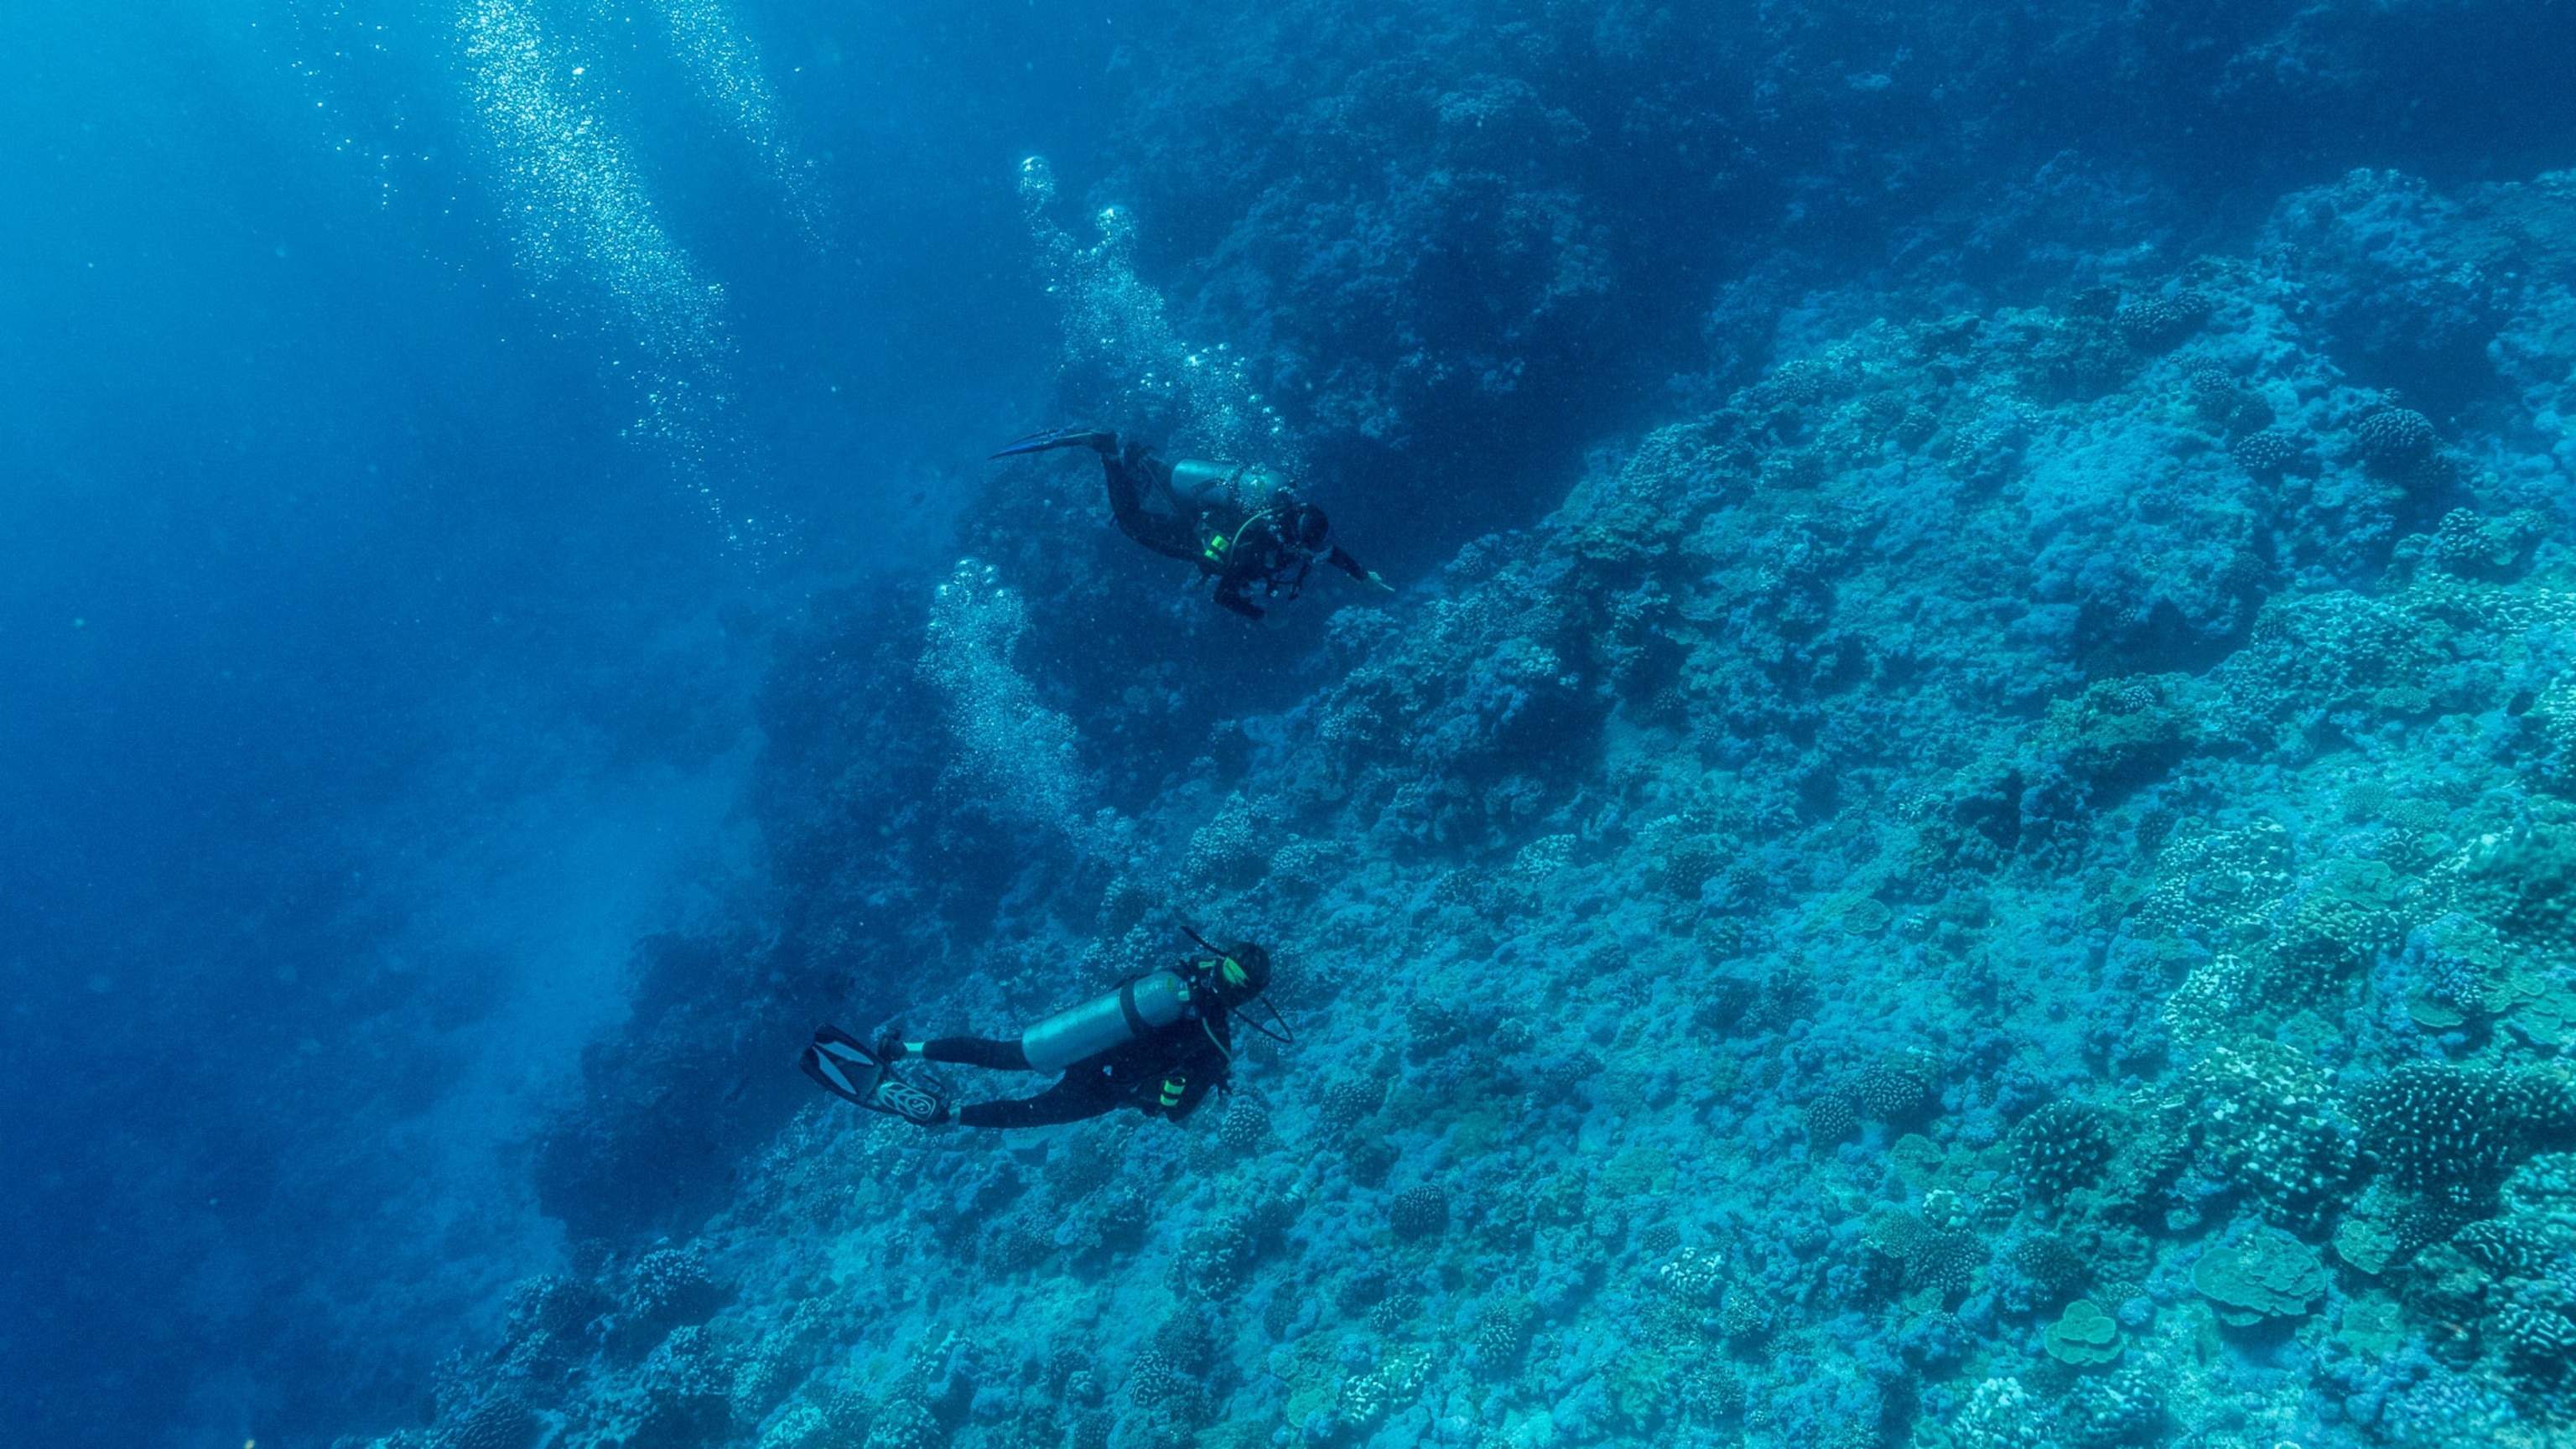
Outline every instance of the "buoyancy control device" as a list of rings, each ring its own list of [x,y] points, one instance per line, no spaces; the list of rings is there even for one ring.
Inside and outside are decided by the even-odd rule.
[[[1021,1048],[1033,1071],[1052,1072],[1133,1041],[1181,1019],[1189,1008],[1192,987],[1180,972],[1166,969],[1127,981],[1113,991],[1039,1021],[1023,1030]]]

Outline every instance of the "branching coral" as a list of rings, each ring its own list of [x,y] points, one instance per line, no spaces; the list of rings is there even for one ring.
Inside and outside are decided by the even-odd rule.
[[[2232,443],[2229,450],[2231,457],[2250,474],[2258,478],[2274,479],[2291,470],[2305,459],[2306,451],[2297,435],[2280,428],[2266,428],[2243,435]]]
[[[1852,1086],[1852,1095],[1861,1113],[1873,1120],[1901,1126],[1917,1120],[1931,1109],[1939,1073],[1937,1058],[1918,1048],[1891,1053],[1860,1074]]]
[[[2292,1050],[2271,1041],[2251,1040],[2213,1049],[2189,1074],[2182,1094],[2204,1146],[2217,1166],[2273,1218],[2294,1227],[2312,1227],[2336,1200],[2354,1171],[2356,1152],[2352,1136],[2332,1112],[2324,1075]]]
[[[1449,1209],[1446,1195],[1436,1186],[1423,1183],[1398,1194],[1389,1212],[1389,1224],[1399,1238],[1410,1240],[1434,1235],[1444,1230],[1449,1223]]]
[[[2060,1100],[2041,1105],[2015,1128],[2010,1142],[2015,1166],[2028,1189],[2042,1200],[2057,1200],[2075,1189],[2093,1185],[2114,1155],[2107,1116],[2099,1109],[2082,1103]]]
[[[2155,884],[2139,909],[2143,918],[2152,926],[2172,930],[2200,930],[2226,933],[2260,919],[2292,885],[2295,856],[2287,831],[2277,821],[2260,817],[2238,830],[2212,830],[2200,822],[2189,822],[2168,840],[2158,860]]]
[[[2122,1449],[2126,1446],[2146,1446],[2163,1443],[2172,1422],[2166,1406],[2166,1396],[2154,1375],[2144,1368],[2126,1368],[2110,1375],[2083,1378],[2071,1389],[2060,1416],[2066,1440],[2077,1449]]]
[[[2244,1014],[2253,1002],[2253,970],[2244,959],[2234,954],[2221,954],[2196,967],[2168,999],[2159,1015],[2176,1045],[2190,1048],[2214,1040],[2244,1027]]]
[[[2438,445],[2438,436],[2429,418],[2412,409],[2392,407],[2371,414],[2360,423],[2355,433],[2356,444],[2364,460],[2375,468],[2394,471],[2410,468],[2429,458]]]
[[[2505,1171],[2538,1148],[2537,1128],[2548,1119],[2560,1089],[2543,1078],[2418,1061],[2405,1063],[2361,1089],[2354,1104],[2365,1148],[2395,1183],[2441,1207],[2471,1212],[2490,1201]]]
[[[2083,1257],[2058,1236],[2034,1232],[2014,1244],[2006,1259],[2029,1282],[2042,1306],[2053,1306],[2074,1296],[2091,1277],[2091,1270]]]
[[[524,1449],[535,1440],[541,1424],[527,1404],[505,1390],[488,1395],[446,1429],[437,1439],[438,1449]]]
[[[2112,319],[2122,335],[2139,348],[2163,348],[2171,345],[2199,326],[2211,314],[2212,304],[2206,296],[2187,290],[2163,296],[2141,298],[2121,306]]]
[[[1898,1264],[1902,1286],[1909,1292],[1928,1292],[1946,1301],[1954,1301],[1969,1291],[1975,1272],[1989,1260],[1986,1244],[1972,1232],[1935,1226],[1914,1213],[1884,1208],[1871,1215],[1864,1237],[1870,1247]]]
[[[1830,1146],[1851,1136],[1859,1126],[1858,1102],[1851,1092],[1838,1087],[1829,1090],[1808,1106],[1804,1118],[1810,1141],[1820,1147]]]
[[[2298,1004],[2317,999],[2402,941],[2401,919],[2394,907],[2400,882],[2383,861],[2338,859],[2323,862],[2300,884],[2288,903],[2259,975],[2267,997],[2282,1004]]]
[[[1989,1378],[1978,1383],[1951,1427],[1952,1441],[1962,1449],[2040,1449],[2051,1441],[2040,1406],[2015,1378]]]

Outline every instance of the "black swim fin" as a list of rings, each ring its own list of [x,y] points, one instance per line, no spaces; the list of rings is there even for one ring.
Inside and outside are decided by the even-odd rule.
[[[996,459],[1062,448],[1089,447],[1105,456],[1113,456],[1117,450],[1117,435],[1113,432],[1071,427],[1032,434],[1017,440],[989,456]]]
[[[923,1127],[946,1121],[949,1108],[937,1096],[902,1079],[868,1047],[837,1027],[828,1024],[817,1029],[812,1042],[800,1053],[800,1068],[827,1091],[865,1109],[903,1118]]]

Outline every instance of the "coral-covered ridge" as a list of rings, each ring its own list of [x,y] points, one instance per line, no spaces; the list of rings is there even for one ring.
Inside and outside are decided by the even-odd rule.
[[[1333,597],[1293,645],[1214,621],[1184,636],[1209,661],[1129,659],[1113,703],[1076,698],[1022,635],[1078,598],[1018,565],[1002,529],[922,617],[856,598],[827,608],[781,661],[772,742],[784,924],[746,960],[909,953],[955,986],[901,1007],[906,1024],[999,1033],[1169,955],[1184,921],[1271,943],[1294,1044],[1248,1040],[1234,1092],[1179,1129],[1130,1117],[1004,1136],[922,1131],[816,1099],[674,1243],[524,1286],[502,1338],[446,1371],[436,1420],[381,1449],[591,1449],[1478,1445],[2078,1446],[2565,1442],[2576,1413],[2576,555],[2567,548],[2576,300],[2538,281],[2480,292],[2513,405],[2451,414],[2353,382],[2339,358],[2449,355],[2447,297],[2394,257],[2576,237],[2576,184],[2558,176],[2455,203],[2376,173],[2282,201],[2262,250],[2059,301],[1866,324],[1592,463],[1542,524],[1478,540],[1400,601]],[[1150,770],[1183,696],[1249,654],[1288,682]],[[846,689],[827,665],[881,640],[918,660],[908,684]],[[1058,569],[1145,567],[1112,550]]]

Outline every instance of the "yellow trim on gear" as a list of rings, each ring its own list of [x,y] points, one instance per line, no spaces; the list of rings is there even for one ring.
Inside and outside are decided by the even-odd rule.
[[[1232,552],[1258,523],[1280,511],[1275,507],[1266,507],[1246,517],[1237,527],[1231,539],[1220,533],[1212,534],[1205,548],[1203,556],[1205,560],[1222,568],[1230,566]]]

